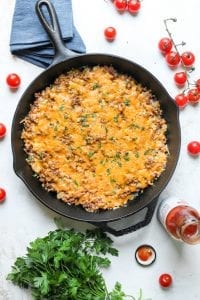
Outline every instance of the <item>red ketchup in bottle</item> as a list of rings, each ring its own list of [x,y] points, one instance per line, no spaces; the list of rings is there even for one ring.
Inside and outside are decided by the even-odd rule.
[[[200,214],[197,209],[193,208],[187,203],[174,197],[170,197],[170,198],[163,200],[158,208],[158,219],[163,225],[167,232],[175,239],[185,242],[189,244],[195,244],[200,243]]]

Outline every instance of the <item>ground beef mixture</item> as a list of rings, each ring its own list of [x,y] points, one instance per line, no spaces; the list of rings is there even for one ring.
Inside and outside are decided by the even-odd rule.
[[[151,92],[140,85],[130,76],[118,73],[113,67],[103,66],[95,66],[75,69],[59,76],[54,83],[35,95],[35,99],[26,118],[23,120],[24,128],[21,136],[24,142],[24,148],[27,155],[27,161],[46,190],[56,192],[57,198],[71,205],[80,205],[90,212],[113,209],[126,205],[129,200],[134,201],[134,195],[143,190],[150,185],[158,178],[165,168],[168,154],[168,149],[165,135],[167,127],[160,108],[159,101],[155,99]]]

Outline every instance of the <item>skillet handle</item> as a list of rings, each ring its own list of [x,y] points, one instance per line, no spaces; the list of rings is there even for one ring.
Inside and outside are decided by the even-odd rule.
[[[52,3],[48,0],[38,0],[36,3],[35,9],[39,19],[43,27],[47,33],[52,43],[55,50],[55,55],[52,63],[51,66],[56,64],[67,59],[76,55],[78,55],[76,53],[66,48],[64,43],[62,37],[61,31],[56,12],[54,7]],[[50,22],[48,19],[49,16]],[[43,9],[45,9],[45,13],[44,11]],[[47,15],[48,12],[48,17]]]
[[[154,213],[157,203],[159,195],[147,206],[143,208],[134,214],[128,217],[123,218],[116,221],[108,222],[89,222],[92,224],[96,226],[101,228],[101,229],[114,235],[115,236],[122,236],[122,235],[130,233],[139,229],[149,224],[150,223]]]

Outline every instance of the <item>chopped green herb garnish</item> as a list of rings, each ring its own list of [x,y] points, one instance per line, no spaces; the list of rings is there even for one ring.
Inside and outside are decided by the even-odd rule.
[[[151,148],[147,149],[144,153],[144,155],[147,155],[154,151],[154,149],[149,149]]]
[[[128,126],[131,128],[136,129],[140,129],[140,126],[137,124],[133,123]]]
[[[111,184],[116,183],[116,180],[114,178],[110,178],[110,180]]]
[[[111,173],[110,169],[107,169],[106,172],[107,175],[110,175]]]
[[[39,153],[38,154],[39,158],[41,161],[44,157],[44,153],[42,152],[41,152]]]
[[[89,117],[94,118],[96,117],[96,113],[92,113],[90,114],[86,114],[81,116],[79,120],[79,122],[80,122],[82,127],[89,127],[88,120]]]
[[[108,139],[111,141],[116,141],[116,138],[112,136]]]
[[[129,152],[126,152],[123,157],[125,161],[129,161],[130,159],[130,157]]]
[[[100,140],[98,143],[98,148],[99,150],[102,146],[102,144]]]
[[[112,161],[112,162],[116,162],[120,168],[122,166],[121,159],[121,153],[119,152],[115,152],[117,153],[113,156]]]
[[[66,106],[62,105],[59,107],[59,111],[63,111],[65,107]]]
[[[77,146],[79,147],[75,148],[81,152],[83,152],[82,148],[80,147],[82,146]]]
[[[97,117],[96,116],[96,113],[92,113],[90,114],[87,115],[93,118]]]
[[[100,104],[101,108],[105,106],[105,100],[103,99],[99,99],[98,102]]]
[[[121,155],[120,152],[116,152],[116,154],[114,158],[119,159],[121,159]]]
[[[90,159],[95,153],[94,151],[93,151],[91,151],[87,154]]]
[[[68,149],[71,151],[74,151],[74,149],[72,145],[68,145]]]
[[[100,164],[104,165],[108,162],[108,158],[104,158],[104,159],[100,161]]]
[[[82,117],[81,115],[80,122],[82,127],[89,127],[89,123],[88,125],[87,120],[88,115],[83,115]]]
[[[33,162],[34,160],[34,156],[33,155],[29,155],[26,159],[27,162]]]
[[[117,161],[118,166],[121,167],[122,167],[122,163],[119,161]]]
[[[76,181],[78,180],[73,180],[74,185],[78,188],[79,186],[78,182]]]
[[[105,129],[106,134],[107,134],[109,130],[108,129],[106,126]]]
[[[134,154],[136,158],[139,158],[139,152],[137,151],[135,151]]]
[[[80,122],[82,123],[87,121],[87,115],[83,115],[82,117],[81,115]]]
[[[49,124],[51,128],[53,128],[54,131],[57,131],[59,127],[59,121],[57,121]]]
[[[94,90],[101,87],[100,86],[98,83],[95,83],[92,87],[93,91]]]
[[[130,100],[128,99],[127,98],[124,102],[125,106],[130,106]]]
[[[119,114],[115,116],[114,115],[113,120],[116,124],[117,123],[119,119]]]

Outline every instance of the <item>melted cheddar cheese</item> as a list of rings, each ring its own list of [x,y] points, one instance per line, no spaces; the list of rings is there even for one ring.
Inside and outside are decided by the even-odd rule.
[[[24,126],[22,137],[27,155],[27,160],[46,190],[56,192],[57,198],[69,204],[82,205],[86,210],[91,212],[117,208],[123,206],[138,193],[150,185],[158,178],[165,168],[167,159],[168,151],[165,134],[167,126],[162,114],[159,103],[150,92],[134,81],[132,77],[119,73],[111,67],[105,66],[96,66],[80,69],[75,69],[58,77],[53,84],[37,94],[28,114],[23,122]]]

